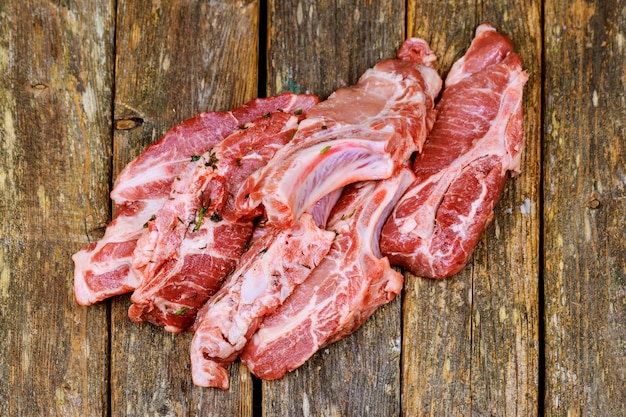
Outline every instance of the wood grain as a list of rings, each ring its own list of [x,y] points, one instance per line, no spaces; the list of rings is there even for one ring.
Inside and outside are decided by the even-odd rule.
[[[382,59],[393,57],[404,36],[404,3],[399,1],[374,3],[366,1],[332,2],[270,1],[268,16],[268,93],[273,94],[288,90],[297,92],[310,91],[324,98],[339,87],[355,83],[364,71]],[[300,368],[277,381],[264,383],[262,406],[264,415],[300,415],[385,416],[398,415],[400,408],[400,379],[399,350],[401,313],[399,299],[379,310],[357,333],[341,341],[324,348]]]
[[[437,283],[408,275],[403,306],[404,319],[402,352],[403,374],[403,415],[486,415],[519,416],[536,415],[539,394],[539,220],[541,61],[540,2],[473,2],[442,5],[422,2],[409,2],[408,35],[424,37],[439,56],[439,71],[445,76],[452,63],[464,54],[478,24],[487,21],[514,40],[530,77],[525,90],[524,107],[526,147],[523,155],[522,174],[508,182],[496,209],[495,218],[480,241],[468,266],[454,277]]]
[[[626,9],[623,2],[546,1],[545,48],[545,108],[544,213],[545,259],[544,272],[546,345],[545,349],[546,381],[545,416],[626,415],[626,252],[624,248],[626,224],[626,98],[626,56],[624,42],[626,34]]]
[[[285,91],[302,92],[309,91],[323,99],[339,87],[354,84],[366,69],[382,59],[393,57],[405,34],[404,3],[396,0],[388,2],[373,2],[366,0],[356,0],[336,2],[326,0],[313,2],[292,0],[286,1],[270,0],[269,4],[267,36],[267,89],[270,94],[280,93]]]
[[[204,110],[225,110],[233,108],[254,97],[257,90],[258,2],[200,1],[164,2],[154,1],[148,2],[119,1],[117,7],[117,58],[115,92],[115,120],[124,123],[115,133],[113,168],[115,174],[149,144],[157,140],[173,125]],[[120,297],[112,303],[111,358],[112,415],[245,416],[252,413],[252,383],[248,372],[238,366],[231,367],[232,388],[228,392],[192,386],[189,355],[190,334],[172,335],[151,325],[136,325],[127,318],[128,297]]]
[[[110,173],[111,101],[114,19],[111,2],[62,4],[45,1],[0,2],[0,103],[0,289],[0,415],[107,415],[108,334],[105,304],[91,309],[77,306],[73,294],[73,266],[70,255],[96,237],[109,216],[107,191]]]

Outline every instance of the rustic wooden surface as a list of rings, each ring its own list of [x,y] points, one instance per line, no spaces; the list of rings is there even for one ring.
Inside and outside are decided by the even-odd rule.
[[[543,160],[544,220],[545,376],[545,407],[547,416],[626,415],[626,89],[626,6],[624,2],[579,2],[568,8],[549,3],[545,10],[545,31],[544,156]]]
[[[626,416],[626,258],[625,243],[626,135],[626,5],[620,0],[416,2],[325,1],[80,1],[0,1],[0,359],[0,416],[167,416],[344,415]],[[459,275],[444,281],[430,281],[407,275],[403,295],[377,312],[357,333],[317,353],[306,365],[278,381],[260,383],[239,365],[231,367],[232,388],[227,392],[193,387],[189,374],[189,334],[174,336],[148,325],[138,326],[127,320],[128,296],[89,307],[78,307],[73,298],[71,253],[101,236],[112,211],[108,193],[115,175],[130,160],[174,124],[201,111],[230,109],[253,97],[285,91],[310,91],[324,97],[338,87],[355,81],[366,68],[393,54],[405,36],[423,36],[438,54],[441,75],[464,53],[479,22],[488,21],[513,38],[530,76],[525,92],[525,149],[522,174],[510,181],[471,263]]]
[[[0,222],[0,412],[1,416],[40,415],[106,415],[109,394],[107,310],[106,303],[91,309],[77,308],[72,292],[73,267],[69,257],[75,249],[94,237],[93,229],[105,224],[109,216],[107,197],[110,179],[111,135],[115,13],[112,2],[79,3],[70,8],[50,2],[33,0],[0,3]]]

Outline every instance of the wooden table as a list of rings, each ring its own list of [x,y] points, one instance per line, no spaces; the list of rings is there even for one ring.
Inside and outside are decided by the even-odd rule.
[[[626,216],[626,5],[623,0],[481,1],[266,1],[121,0],[85,1],[5,0],[0,3],[0,410],[1,416],[392,416],[396,415],[463,416],[626,416],[626,257],[624,248]],[[100,236],[112,213],[108,194],[114,177],[126,163],[175,124],[205,109],[226,110],[253,98],[287,91],[311,91],[324,98],[340,85],[354,83],[362,72],[381,59],[393,56],[404,37],[423,36],[437,53],[442,75],[469,45],[476,25],[487,20],[513,38],[530,76],[524,96],[526,145],[522,173],[507,184],[494,219],[477,248],[471,263],[458,276],[439,282],[407,276],[403,295],[376,313],[359,332],[323,350],[300,369],[275,382],[256,381],[238,363],[231,368],[232,388],[227,392],[193,387],[189,372],[189,334],[172,335],[150,325],[136,326],[127,318],[128,296],[86,308],[74,302],[72,253]]]

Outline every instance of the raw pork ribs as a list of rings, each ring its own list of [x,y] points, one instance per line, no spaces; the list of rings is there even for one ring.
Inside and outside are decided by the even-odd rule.
[[[490,219],[508,176],[520,171],[523,136],[522,92],[528,78],[509,38],[498,33],[491,25],[480,25],[466,54],[451,67],[441,98],[442,80],[434,67],[435,55],[424,40],[412,38],[402,44],[395,59],[386,59],[365,72],[355,85],[339,89],[322,103],[314,96],[288,93],[253,101],[230,112],[205,112],[175,127],[121,171],[110,194],[117,210],[102,239],[75,253],[75,292],[78,303],[85,305],[131,291],[129,317],[136,322],[150,322],[171,332],[194,331],[190,352],[192,381],[199,386],[229,389],[228,366],[238,358],[260,379],[275,379],[300,366],[319,349],[355,331],[380,307],[401,293],[404,277],[392,264],[422,277],[443,278],[456,273],[466,264]]]

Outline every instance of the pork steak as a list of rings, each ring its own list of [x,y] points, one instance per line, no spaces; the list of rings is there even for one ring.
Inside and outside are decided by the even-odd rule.
[[[523,87],[528,78],[522,67],[520,58],[513,50],[513,43],[487,23],[477,27],[476,36],[465,56],[454,64],[447,77],[441,100],[437,103],[438,117],[421,154],[416,157],[413,168],[417,178],[400,201],[383,229],[380,244],[383,252],[393,264],[403,266],[415,275],[433,278],[442,278],[455,274],[467,263],[482,233],[493,217],[493,211],[509,174],[519,172],[523,145],[523,124],[522,101]]]

